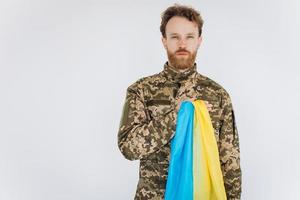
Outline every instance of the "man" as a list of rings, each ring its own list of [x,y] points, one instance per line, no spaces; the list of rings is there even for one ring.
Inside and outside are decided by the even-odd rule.
[[[162,15],[160,30],[162,34],[162,42],[167,52],[168,60],[164,65],[164,69],[160,73],[140,79],[128,87],[118,134],[118,145],[120,150],[125,157],[130,160],[140,160],[139,179],[135,196],[136,200],[164,199],[164,196],[170,158],[170,142],[175,133],[177,114],[181,102],[186,100],[191,101],[198,99],[205,100],[213,126],[219,152],[219,155],[226,193],[227,199],[240,199],[241,191],[241,179],[240,158],[239,139],[232,104],[229,95],[224,88],[214,81],[207,77],[197,72],[197,66],[195,62],[197,51],[201,43],[202,39],[201,35],[203,22],[199,13],[192,8],[175,4],[167,9]]]

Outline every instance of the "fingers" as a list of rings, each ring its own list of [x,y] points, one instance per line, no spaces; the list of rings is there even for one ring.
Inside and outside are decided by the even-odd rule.
[[[211,112],[213,105],[212,107],[212,103],[211,105],[208,101],[204,101],[209,112],[210,110]]]
[[[178,112],[180,108],[182,102],[186,101],[190,101],[192,102],[198,99],[194,98],[183,97],[179,99],[175,102],[176,105],[175,106],[176,112]],[[205,104],[208,111],[212,111],[213,107],[214,106],[207,101],[204,101]]]
[[[187,101],[191,101],[192,103],[193,99],[190,98],[185,96],[182,96],[181,98],[175,101],[176,106],[175,104],[176,108],[176,112],[178,112],[180,108],[182,102]]]

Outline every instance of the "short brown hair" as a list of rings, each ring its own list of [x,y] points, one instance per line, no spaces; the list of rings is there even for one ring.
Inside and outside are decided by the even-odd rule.
[[[202,27],[204,22],[199,12],[193,8],[191,7],[181,5],[177,4],[173,4],[175,5],[173,6],[168,7],[162,14],[161,17],[162,19],[160,27],[160,30],[163,37],[166,38],[166,33],[165,29],[168,22],[172,17],[177,16],[184,17],[190,21],[194,22],[198,25],[199,33],[199,37],[201,36],[202,32]]]

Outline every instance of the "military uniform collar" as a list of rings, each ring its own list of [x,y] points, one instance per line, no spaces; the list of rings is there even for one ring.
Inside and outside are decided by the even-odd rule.
[[[181,81],[189,79],[190,77],[194,77],[197,73],[197,65],[195,62],[193,66],[184,71],[180,71],[169,65],[167,60],[167,62],[164,64],[164,68],[162,72],[162,73],[168,80],[178,82],[176,81]]]

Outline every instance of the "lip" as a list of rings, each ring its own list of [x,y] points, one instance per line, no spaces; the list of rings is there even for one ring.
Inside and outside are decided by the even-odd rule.
[[[188,55],[188,53],[186,52],[179,52],[175,54],[179,55]]]

